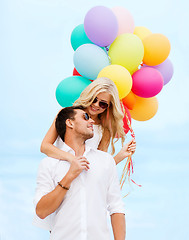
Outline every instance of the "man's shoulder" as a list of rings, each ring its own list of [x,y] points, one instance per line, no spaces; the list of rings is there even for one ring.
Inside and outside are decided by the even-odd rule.
[[[50,166],[50,168],[56,165],[56,164],[61,160],[50,157],[46,157],[42,159],[39,165],[41,167],[49,168]]]

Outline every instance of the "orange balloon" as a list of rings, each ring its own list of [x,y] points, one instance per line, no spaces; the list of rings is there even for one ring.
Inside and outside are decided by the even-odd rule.
[[[156,97],[148,98],[142,98],[135,95],[136,99],[136,102],[134,107],[133,110],[130,110],[131,116],[134,119],[140,121],[146,121],[154,117],[157,112],[158,108],[158,101]]]
[[[158,65],[165,61],[169,55],[171,47],[168,38],[162,34],[150,34],[150,35],[144,38],[143,40],[144,50],[144,54],[143,63],[149,66],[153,66]]]
[[[132,110],[133,109],[136,102],[136,98],[134,93],[131,91],[130,91],[128,95],[124,98],[122,100],[123,103],[127,108]]]

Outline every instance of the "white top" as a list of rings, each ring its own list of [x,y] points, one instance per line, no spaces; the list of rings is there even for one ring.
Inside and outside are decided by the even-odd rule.
[[[97,149],[102,137],[102,129],[100,125],[93,125],[94,133],[93,137],[87,140],[86,140],[85,144],[86,142],[86,145],[94,149]],[[63,143],[62,139],[58,136],[58,137],[55,143],[56,147],[58,147],[60,149],[64,148],[63,147]]]
[[[107,223],[107,209],[110,215],[114,213],[124,213],[124,205],[122,200],[115,162],[112,156],[107,153],[97,150],[91,148],[87,146],[84,155],[90,163],[90,169],[87,171],[83,170],[79,176],[74,180],[66,194],[62,203],[59,208],[55,211],[54,216],[50,215],[51,219],[51,229],[50,239],[55,240],[63,240],[61,239],[70,240],[110,240],[109,229]],[[37,180],[37,186],[34,200],[35,206],[36,206],[41,197],[50,192],[57,186],[57,182],[63,178],[67,172],[70,166],[69,162],[55,159],[47,157],[40,162]],[[74,151],[63,142],[63,150],[74,154]]]

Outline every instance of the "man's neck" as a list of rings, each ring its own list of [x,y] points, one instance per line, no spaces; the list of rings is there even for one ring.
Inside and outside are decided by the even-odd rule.
[[[75,156],[82,156],[84,154],[85,148],[85,140],[81,139],[81,138],[79,139],[75,137],[74,138],[66,137],[65,135],[65,140],[64,142],[71,148],[75,151]]]

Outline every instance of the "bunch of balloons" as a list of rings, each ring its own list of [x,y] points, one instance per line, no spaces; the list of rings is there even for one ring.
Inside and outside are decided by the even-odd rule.
[[[83,89],[98,77],[108,77],[114,82],[118,90],[120,99],[124,105],[125,111],[129,117],[139,121],[145,121],[151,119],[156,113],[158,109],[158,102],[156,96],[171,79],[173,74],[173,65],[168,57],[170,52],[170,43],[167,37],[162,34],[153,33],[145,27],[139,26],[135,27],[134,20],[132,16],[128,10],[122,7],[115,7],[111,9],[104,6],[96,6],[88,11],[84,19],[84,23],[79,25],[74,28],[71,34],[71,44],[75,52],[73,58],[74,65],[73,76],[64,79],[58,86],[56,92],[56,98],[60,105],[64,107],[72,105],[74,101],[78,98]],[[125,132],[129,130],[125,120],[124,119]]]

